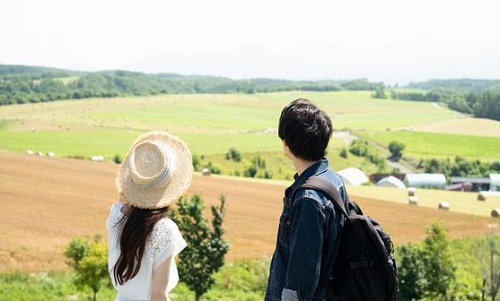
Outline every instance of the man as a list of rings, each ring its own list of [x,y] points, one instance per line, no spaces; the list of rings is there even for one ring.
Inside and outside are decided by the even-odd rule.
[[[341,231],[343,226],[343,216],[322,193],[311,189],[299,189],[292,199],[292,192],[311,176],[318,176],[331,182],[337,188],[345,203],[346,195],[342,180],[335,172],[330,169],[325,154],[328,144],[333,132],[332,123],[328,115],[311,102],[305,99],[297,99],[283,109],[279,123],[279,136],[282,141],[285,154],[293,163],[296,170],[295,181],[285,192],[283,212],[280,218],[277,243],[271,264],[265,301],[320,301],[327,300],[325,288],[332,273],[335,259],[339,248]]]

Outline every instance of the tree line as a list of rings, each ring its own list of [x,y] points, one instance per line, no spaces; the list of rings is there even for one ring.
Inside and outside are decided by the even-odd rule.
[[[473,115],[476,117],[500,120],[500,80],[479,80],[463,79],[461,80],[432,80],[422,83],[412,83],[408,87],[431,90],[427,92],[390,90],[388,93],[383,89],[376,90],[372,96],[374,98],[386,99],[388,98],[402,100],[436,102],[443,103],[451,109],[460,112]]]
[[[150,74],[118,70],[93,72],[81,72],[49,68],[22,66],[0,65],[0,105],[45,102],[66,99],[78,99],[96,97],[110,97],[134,95],[211,93],[261,93],[298,90],[305,91],[375,90],[383,88],[383,83],[372,83],[365,79],[342,81],[294,81],[260,78],[239,80],[235,80],[223,77],[205,76],[184,76],[170,73]]]

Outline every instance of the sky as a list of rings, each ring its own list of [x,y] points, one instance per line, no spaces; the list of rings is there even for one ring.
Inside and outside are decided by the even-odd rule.
[[[84,1],[62,0],[5,0],[0,2],[0,64],[15,64],[45,66],[87,71],[119,69],[156,73],[160,72],[225,76],[233,78],[247,78],[264,77],[303,80],[369,78],[368,80],[402,84],[434,78],[471,78],[500,79],[500,0],[352,0],[346,1],[328,0],[209,0],[145,0],[139,1],[117,0],[88,0]]]

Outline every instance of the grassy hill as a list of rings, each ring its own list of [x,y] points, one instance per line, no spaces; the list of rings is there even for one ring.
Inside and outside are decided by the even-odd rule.
[[[89,157],[93,155],[102,155],[110,159],[116,154],[124,155],[133,140],[141,133],[151,130],[166,130],[178,135],[187,142],[193,153],[200,157],[203,166],[211,162],[225,174],[242,174],[258,153],[264,158],[267,164],[266,168],[277,180],[291,177],[291,164],[283,158],[281,142],[277,136],[276,131],[280,110],[292,100],[301,97],[309,98],[329,113],[336,130],[347,129],[354,130],[371,140],[385,146],[392,140],[400,140],[407,145],[408,155],[418,157],[463,155],[467,157],[491,160],[498,158],[499,138],[467,136],[405,131],[400,130],[434,123],[444,120],[454,120],[456,113],[446,108],[428,103],[371,98],[371,92],[356,91],[316,92],[291,91],[291,92],[246,94],[211,94],[165,95],[85,100],[4,106],[0,107],[0,149],[25,153],[28,149],[44,152],[54,152],[59,156],[74,156]],[[329,148],[328,155],[335,169],[340,169],[349,166],[358,166],[368,173],[376,172],[379,168],[364,158],[349,154],[346,159],[339,156],[341,149],[348,146],[344,139],[334,138]],[[226,160],[224,155],[232,146],[243,154],[243,161],[238,163]],[[463,139],[465,143],[451,144],[458,139]]]

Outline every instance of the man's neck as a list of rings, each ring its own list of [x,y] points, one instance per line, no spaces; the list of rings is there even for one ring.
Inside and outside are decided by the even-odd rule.
[[[306,161],[299,159],[294,159],[293,162],[295,168],[298,176],[299,176],[308,168],[314,164],[318,162],[319,161]]]

